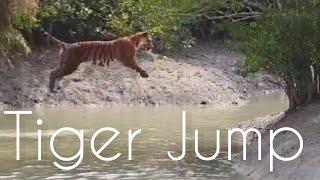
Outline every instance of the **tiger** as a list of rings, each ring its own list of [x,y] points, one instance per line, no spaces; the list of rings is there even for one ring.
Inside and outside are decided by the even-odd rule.
[[[54,92],[55,84],[56,79],[60,79],[65,76],[71,74],[77,70],[78,66],[82,63],[87,62],[91,62],[95,65],[99,59],[100,61],[99,65],[107,64],[109,66],[110,62],[115,59],[121,62],[123,65],[132,69],[139,73],[142,78],[148,78],[149,76],[147,72],[139,66],[136,60],[136,55],[138,51],[150,51],[154,47],[152,42],[147,32],[139,32],[129,36],[118,38],[114,40],[110,41],[88,41],[72,43],[67,43],[60,40],[51,35],[47,31],[41,30],[45,35],[56,44],[60,46],[60,50],[59,54],[60,64],[57,68],[51,71],[50,75],[49,84],[49,88],[50,92]]]

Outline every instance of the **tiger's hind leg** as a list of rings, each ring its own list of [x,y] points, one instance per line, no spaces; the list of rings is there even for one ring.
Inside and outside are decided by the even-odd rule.
[[[50,77],[49,88],[51,92],[54,92],[55,83],[56,79],[61,79],[63,77],[72,73],[77,69],[78,65],[70,67],[65,65],[63,65],[54,70],[50,73]]]

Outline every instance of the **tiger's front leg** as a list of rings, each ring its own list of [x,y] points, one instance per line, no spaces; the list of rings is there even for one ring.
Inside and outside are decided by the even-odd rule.
[[[110,62],[114,60],[112,58],[108,58],[107,61],[107,66],[110,66]]]
[[[100,61],[99,66],[105,67],[103,66],[105,66],[105,60],[101,60],[103,61]]]
[[[108,67],[109,65],[110,67],[110,62],[114,60],[113,59],[108,57],[109,58],[104,59],[100,61],[99,66],[100,66],[104,67],[106,63]]]
[[[129,59],[129,58],[124,61],[123,62],[124,65],[132,69],[138,71],[136,72],[140,73],[140,76],[144,78],[148,78],[149,76],[147,72],[140,67],[137,63],[133,57],[133,59]]]

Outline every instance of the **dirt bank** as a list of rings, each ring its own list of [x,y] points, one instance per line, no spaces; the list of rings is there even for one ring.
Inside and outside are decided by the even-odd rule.
[[[301,155],[295,160],[288,162],[284,162],[274,159],[274,173],[269,173],[269,131],[263,135],[262,144],[262,161],[257,161],[257,148],[256,144],[252,144],[249,149],[247,155],[247,161],[238,161],[236,168],[243,174],[251,177],[255,179],[271,179],[292,180],[309,179],[307,180],[319,179],[320,175],[320,132],[320,102],[316,102],[296,112],[290,114],[281,120],[266,128],[275,130],[284,127],[291,127],[299,131],[303,138],[304,142],[304,148]],[[299,147],[298,138],[292,133],[278,134],[274,142],[274,149],[281,157],[290,157],[296,153]]]
[[[280,88],[274,82],[271,77],[263,75],[258,75],[254,77],[244,78],[238,74],[239,67],[242,63],[241,54],[231,50],[225,43],[201,43],[190,49],[186,49],[178,50],[172,58],[155,54],[143,54],[138,63],[150,74],[150,78],[146,79],[137,78],[140,85],[136,84],[131,71],[121,65],[117,62],[112,62],[110,67],[101,67],[90,64],[82,64],[76,72],[62,79],[57,85],[59,89],[57,93],[48,93],[48,79],[50,71],[55,68],[59,64],[57,56],[58,49],[47,49],[33,54],[28,58],[21,60],[16,60],[16,62],[24,62],[16,64],[15,69],[7,72],[0,72],[0,106],[9,107],[29,107],[43,105],[56,105],[60,104],[75,105],[96,105],[100,106],[125,105],[157,105],[172,104],[176,105],[207,104],[238,105],[246,101],[253,93],[265,90],[271,90]]]

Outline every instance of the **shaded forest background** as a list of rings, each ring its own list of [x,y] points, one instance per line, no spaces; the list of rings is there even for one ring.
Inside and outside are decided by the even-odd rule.
[[[240,49],[245,54],[245,63],[242,69],[243,75],[264,71],[284,79],[287,94],[290,100],[290,107],[293,108],[306,104],[319,97],[320,93],[320,5],[319,0],[192,0],[121,0],[115,1],[109,0],[0,0],[0,43],[1,69],[10,69],[14,68],[11,55],[16,54],[31,54],[32,48],[40,43],[40,36],[39,29],[43,28],[59,38],[68,42],[91,40],[108,40],[127,35],[139,31],[146,31],[150,33],[158,51],[162,52],[169,51],[178,46],[191,47],[197,39],[211,40],[219,38],[230,39],[236,48]]]

